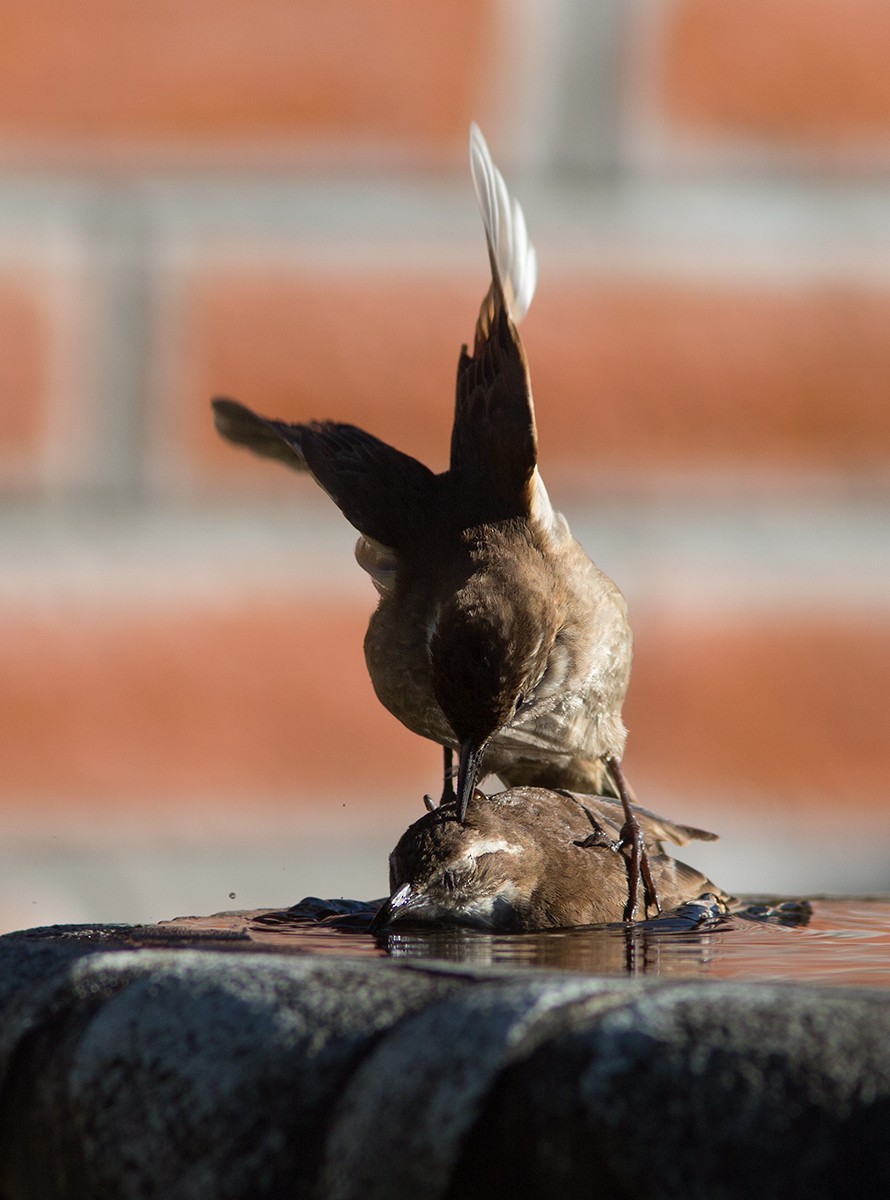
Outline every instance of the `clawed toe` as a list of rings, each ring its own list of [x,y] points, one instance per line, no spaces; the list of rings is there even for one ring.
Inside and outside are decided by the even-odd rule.
[[[628,921],[635,920],[637,912],[640,880],[643,884],[644,917],[651,907],[658,913],[662,911],[657,889],[654,882],[642,832],[636,820],[632,818],[622,827],[619,844],[621,849],[630,848],[628,891],[628,900],[623,918]]]
[[[622,843],[609,837],[607,833],[603,830],[598,828],[594,832],[579,840],[576,840],[573,844],[581,848],[599,847],[608,849],[614,852],[620,852]]]
[[[654,908],[659,914],[662,910],[652,875],[642,831],[633,813],[630,794],[619,761],[613,757],[606,759],[607,767],[615,781],[624,812],[625,821],[620,834],[621,847],[630,849],[630,858],[628,874],[628,900],[623,918],[629,922],[636,918],[640,879],[643,883],[643,897],[645,909]]]

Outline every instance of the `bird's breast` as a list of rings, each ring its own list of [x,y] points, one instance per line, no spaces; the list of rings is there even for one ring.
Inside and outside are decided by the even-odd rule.
[[[456,739],[434,695],[428,649],[428,633],[430,615],[422,604],[405,604],[394,597],[384,595],[370,621],[364,644],[366,664],[378,699],[394,716],[415,733],[444,745],[457,746]]]

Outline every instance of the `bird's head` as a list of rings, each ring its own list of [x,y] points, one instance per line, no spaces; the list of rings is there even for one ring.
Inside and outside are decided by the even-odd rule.
[[[560,624],[560,614],[547,590],[495,573],[480,572],[454,593],[439,610],[429,643],[432,681],[435,697],[454,733],[459,749],[457,797],[459,817],[462,821],[480,773],[484,752],[492,737],[513,722],[530,699],[546,670]]]
[[[519,929],[535,882],[536,852],[527,830],[492,819],[487,802],[473,798],[464,824],[458,822],[453,802],[427,814],[406,831],[390,857],[390,895],[376,915],[372,927],[376,931],[394,923],[406,921],[450,921],[490,929]]]

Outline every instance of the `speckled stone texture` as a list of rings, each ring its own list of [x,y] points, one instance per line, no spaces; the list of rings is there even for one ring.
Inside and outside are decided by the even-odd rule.
[[[232,951],[112,928],[31,932],[0,937],[0,1197],[4,1200],[183,1198],[222,1200],[300,1197],[351,1200],[484,1197],[735,1198],[890,1195],[890,998],[881,991],[713,981],[652,981],[377,959],[366,960]]]

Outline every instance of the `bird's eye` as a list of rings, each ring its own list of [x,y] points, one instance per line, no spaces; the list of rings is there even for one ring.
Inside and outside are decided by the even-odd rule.
[[[456,882],[456,876],[454,870],[446,870],[443,874],[443,884],[447,890],[452,891],[454,890]]]
[[[520,692],[517,697],[515,708],[515,711],[519,711],[519,710],[523,705],[525,701],[524,693]]]

